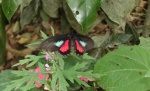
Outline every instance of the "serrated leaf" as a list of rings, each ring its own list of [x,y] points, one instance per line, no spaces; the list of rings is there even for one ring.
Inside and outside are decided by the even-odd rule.
[[[64,77],[62,72],[58,69],[56,73],[53,75],[52,76],[52,80],[51,85],[52,89],[56,89],[56,80],[58,80],[59,91],[67,91],[67,88],[69,85],[66,81]]]
[[[43,73],[46,71],[45,68],[45,67],[42,63],[38,62],[38,67],[40,68],[40,72]]]
[[[67,88],[69,85],[66,80],[62,74],[59,74],[59,91],[67,91]]]
[[[22,0],[2,0],[2,8],[6,17],[7,17],[8,21],[10,22],[11,19],[17,9],[21,3]]]
[[[32,62],[27,65],[27,67],[30,67],[37,63],[40,58],[44,58],[42,54],[42,56],[28,55],[24,57],[27,58],[31,60]]]
[[[0,74],[0,78],[4,78],[2,79],[0,79],[0,91],[2,91],[5,87],[6,89],[6,85],[10,84],[12,80],[14,80],[20,78],[15,75],[11,73],[11,70],[4,70],[6,71],[2,71]],[[9,91],[11,90],[6,90]]]
[[[59,64],[62,69],[64,69],[64,61],[60,55],[60,54],[57,53],[58,57]]]
[[[25,59],[18,61],[20,62],[14,65],[13,64],[13,68],[15,66],[22,65],[29,62],[32,62],[28,64],[27,67],[30,67],[37,63],[40,58],[44,58],[42,54],[42,56],[31,55],[27,55],[26,54]]]
[[[27,59],[23,59],[18,61],[20,62],[14,65],[13,66],[13,67],[17,66],[22,65],[31,61],[33,60]]]
[[[150,86],[150,79],[147,77],[144,76],[149,72],[150,66],[150,54],[149,50],[147,50],[139,46],[120,46],[119,49],[113,52],[109,53],[98,61],[95,66],[94,71],[96,73],[98,73],[102,75],[97,81],[98,85],[102,87],[104,89],[108,91],[142,91],[146,91],[150,89],[149,84]],[[124,89],[125,88],[127,89]]]
[[[53,73],[52,76],[51,86],[53,90],[56,89],[56,82],[58,78],[58,74],[57,71],[54,75]]]
[[[78,69],[84,68],[87,63],[88,62],[84,62],[80,64],[78,63],[74,66],[70,69],[72,70],[80,70]]]
[[[72,77],[72,73],[71,73],[68,71],[63,71],[64,75],[67,79],[73,83],[74,83],[74,78]]]
[[[10,84],[6,85],[6,88],[2,91],[12,91],[14,89],[16,91],[21,89],[21,91],[26,91],[32,89],[34,86],[35,88],[34,82],[38,80],[38,74],[34,72],[32,72],[32,73],[27,70],[22,69],[24,70],[20,71],[14,71],[10,72],[18,76],[21,76],[21,78],[14,80],[12,80]],[[24,82],[26,84],[27,83],[27,85],[24,85]],[[28,80],[30,82],[27,82]]]

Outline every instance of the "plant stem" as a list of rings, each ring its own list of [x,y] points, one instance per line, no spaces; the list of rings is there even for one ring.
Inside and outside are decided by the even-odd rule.
[[[150,0],[148,0],[148,7],[145,19],[144,26],[144,30],[142,34],[143,37],[149,37],[150,33]]]
[[[6,38],[5,25],[6,17],[4,15],[1,4],[0,5],[0,65],[5,63],[6,61]]]

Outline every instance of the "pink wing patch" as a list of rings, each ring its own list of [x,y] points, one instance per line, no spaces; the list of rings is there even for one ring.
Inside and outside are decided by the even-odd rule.
[[[84,50],[77,40],[75,40],[76,48],[81,54],[82,52],[83,54]]]
[[[64,53],[70,50],[69,44],[69,40],[66,40],[64,44],[63,44],[59,50],[63,53]]]

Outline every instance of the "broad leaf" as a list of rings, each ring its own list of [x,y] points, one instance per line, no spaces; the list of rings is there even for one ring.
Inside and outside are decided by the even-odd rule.
[[[100,0],[82,0],[76,1],[70,0],[66,0],[68,5],[69,5],[70,8],[74,16],[78,22],[81,26],[84,34],[85,33],[88,32],[86,31],[95,20],[97,16],[97,12],[100,7],[101,3]],[[66,16],[69,17],[71,16]]]
[[[48,14],[50,17],[57,18],[58,16],[58,10],[60,7],[62,3],[62,0],[42,0],[43,8],[43,9],[47,15]]]
[[[149,50],[146,50],[146,49],[139,46],[120,46],[119,49],[113,52],[109,53],[98,61],[95,66],[94,71],[96,73],[98,73],[102,75],[97,81],[98,85],[100,86],[107,91],[148,91],[150,88],[150,79],[148,75],[149,75],[150,67],[150,54]]]
[[[39,5],[39,0],[31,0],[33,1],[29,0],[27,0],[32,2],[29,2],[29,5],[25,5],[26,2],[24,1],[25,2],[21,4],[21,10],[22,8],[20,18],[21,27],[22,29],[25,25],[30,23],[33,19],[37,13]]]
[[[11,19],[17,9],[21,3],[22,0],[2,0],[2,6],[4,13],[10,23],[10,21]]]
[[[102,7],[102,8],[109,18],[110,19],[114,22],[116,22],[112,24],[118,23],[117,24],[124,29],[125,28],[126,20],[129,16],[130,14],[133,10],[138,4],[139,0],[103,0]]]
[[[144,47],[146,49],[150,50],[150,38],[148,38],[140,37],[140,46]]]

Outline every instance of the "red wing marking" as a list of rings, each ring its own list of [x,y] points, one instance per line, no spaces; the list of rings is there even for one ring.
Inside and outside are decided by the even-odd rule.
[[[71,50],[70,49],[69,45],[70,46],[69,44],[69,40],[66,40],[64,44],[63,44],[59,50],[63,53],[69,51],[67,50]]]
[[[82,52],[83,54],[84,50],[77,40],[75,40],[76,48],[81,54]]]

